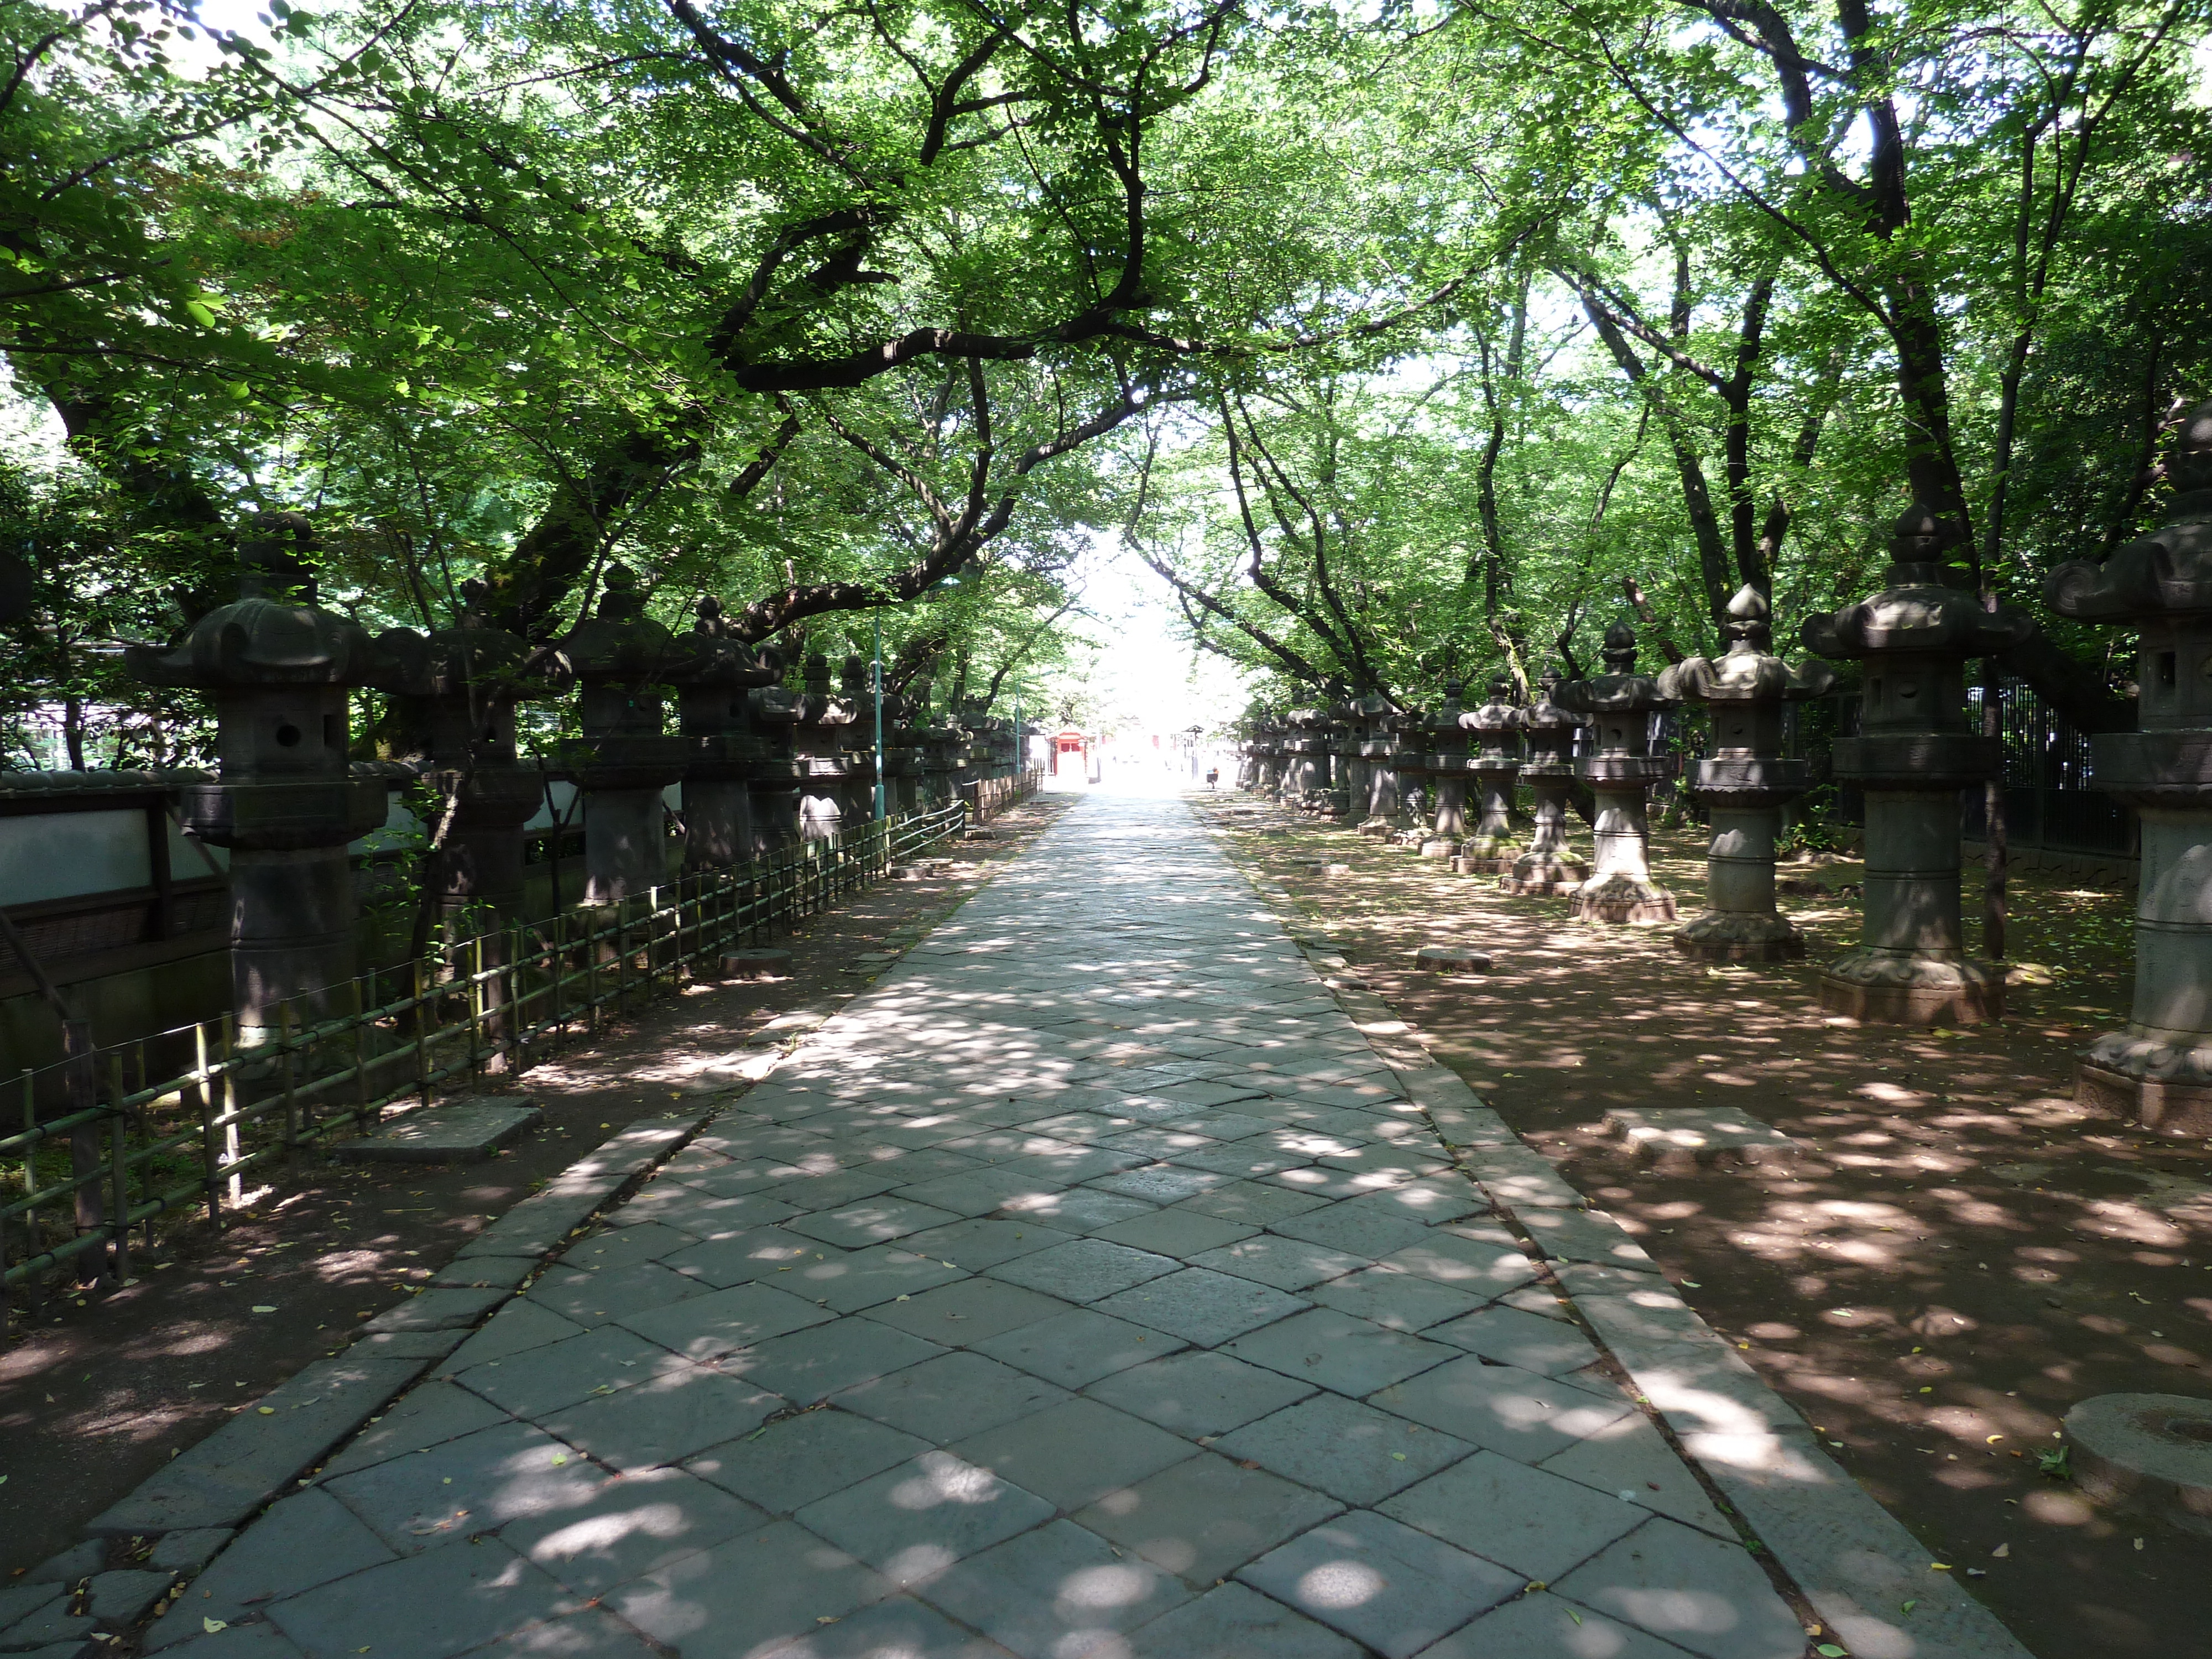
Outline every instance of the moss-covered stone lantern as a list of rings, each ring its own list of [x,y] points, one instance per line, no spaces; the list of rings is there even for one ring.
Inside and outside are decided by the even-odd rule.
[[[1833,614],[1808,617],[1800,633],[1805,647],[1825,658],[1864,663],[1860,733],[1836,743],[1835,775],[1863,787],[1866,805],[1863,943],[1822,969],[1822,1005],[1835,1014],[1885,1024],[1960,1024],[1999,1017],[2004,999],[2001,971],[1966,954],[1960,916],[1960,790],[1987,779],[1997,763],[1996,745],[1970,730],[1965,703],[1964,664],[2017,644],[2030,629],[2027,620],[2008,611],[1986,611],[1972,595],[1953,585],[1942,555],[1951,536],[1929,509],[1916,502],[1897,522],[1886,588]]]
[[[688,748],[683,785],[686,871],[725,868],[752,860],[776,839],[774,830],[755,822],[756,788],[772,763],[770,741],[757,713],[757,693],[780,681],[783,665],[773,653],[757,653],[736,634],[719,597],[708,594],[697,602],[692,638],[693,658],[677,680],[679,732]]]
[[[1811,781],[1807,763],[1782,757],[1784,704],[1822,694],[1834,684],[1833,672],[1816,664],[1798,670],[1772,654],[1769,604],[1755,587],[1747,584],[1733,598],[1727,610],[1729,649],[1717,661],[1693,656],[1662,672],[1659,684],[1675,700],[1707,706],[1711,723],[1711,753],[1693,768],[1689,793],[1711,813],[1711,834],[1708,856],[1708,910],[1676,930],[1674,942],[1686,955],[1713,961],[1778,961],[1802,955],[1803,939],[1775,907],[1775,860],[1782,805],[1804,793]]]
[[[1424,723],[1426,772],[1434,782],[1434,814],[1419,850],[1424,857],[1451,858],[1456,856],[1468,830],[1467,793],[1471,766],[1470,735],[1464,726],[1463,683],[1454,679],[1443,686],[1443,702]]]

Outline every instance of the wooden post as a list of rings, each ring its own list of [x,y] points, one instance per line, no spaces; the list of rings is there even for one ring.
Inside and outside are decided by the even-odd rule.
[[[223,1154],[225,1164],[230,1167],[228,1202],[234,1207],[242,1201],[242,1176],[234,1168],[241,1152],[241,1133],[237,1116],[238,1104],[234,1063],[236,1050],[235,1013],[225,1013],[221,1019],[221,1060],[222,1076]]]
[[[125,1079],[121,1054],[116,1052],[109,1056],[109,1077],[111,1115],[109,1139],[113,1274],[118,1285],[131,1279],[129,1247],[128,1119],[124,1107]]]
[[[195,1055],[195,1082],[202,1127],[202,1154],[204,1181],[210,1226],[219,1231],[222,1224],[222,1204],[220,1190],[221,1157],[216,1141],[215,1096],[209,1073],[209,1048],[205,1023],[195,1022],[193,1028]]]
[[[89,1021],[78,1017],[64,1021],[65,1059],[65,1110],[70,1117],[82,1119],[70,1131],[76,1236],[106,1231],[106,1221],[100,1183],[101,1170],[99,1135],[96,1062]],[[77,1258],[79,1283],[88,1285],[97,1281],[104,1253],[82,1255]]]

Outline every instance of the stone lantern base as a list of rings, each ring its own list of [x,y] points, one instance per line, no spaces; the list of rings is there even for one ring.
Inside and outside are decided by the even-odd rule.
[[[1517,858],[1499,878],[1499,890],[1509,895],[1528,896],[1570,896],[1580,890],[1589,877],[1589,866],[1582,860],[1531,850]]]
[[[1656,925],[1676,920],[1678,905],[1673,895],[1653,883],[1616,872],[1586,883],[1576,890],[1570,915],[1577,921],[1617,924]]]
[[[1779,915],[1708,911],[1692,919],[1674,933],[1674,942],[1680,952],[1695,959],[1714,962],[1775,962],[1797,959],[1804,955],[1804,939],[1786,919]]]
[[[2212,1136],[2212,1047],[2183,1048],[2123,1031],[2100,1036],[2077,1066],[2076,1098],[2081,1104],[2112,1112],[2161,1133],[2180,1136]]]
[[[2003,1011],[2002,969],[1963,956],[1862,947],[1834,960],[1822,969],[1820,982],[1821,1005],[1828,1012],[1869,1024],[1965,1025],[2001,1018]]]
[[[1503,836],[1477,836],[1468,838],[1462,843],[1460,854],[1471,872],[1503,875],[1511,872],[1524,849],[1516,839]]]

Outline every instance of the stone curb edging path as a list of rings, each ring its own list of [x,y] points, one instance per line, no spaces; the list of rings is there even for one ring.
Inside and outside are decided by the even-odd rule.
[[[1806,1452],[1781,1474],[1826,1465],[1796,1418],[1763,1415],[1754,1379],[1650,1271],[1611,1257],[1602,1220],[1449,1074],[1334,1000],[1178,803],[1089,800],[680,1149],[697,1113],[510,1212],[398,1320],[332,1361],[387,1372],[243,1415],[102,1519],[106,1529],[151,1534],[189,1571],[305,1464],[270,1484],[216,1444],[298,1410],[297,1444],[378,1419],[221,1551],[145,1640],[184,1659],[547,1653],[1073,1659],[1535,1656],[1605,1650],[1627,1659],[1797,1659],[1808,1639],[1676,1452],[1621,1394],[1522,1246],[1534,1237],[1589,1325],[1858,1654],[1974,1657],[2021,1653],[1976,1604],[1913,1585],[1910,1620],[1843,1607],[1821,1560],[1722,1478],[1723,1433]],[[656,1159],[652,1178],[538,1278],[539,1258]]]
[[[1370,990],[1335,982],[1331,992],[1426,1113],[1459,1162],[1547,1262],[1563,1299],[1622,1370],[1688,1455],[1751,1528],[1831,1631],[1860,1659],[2027,1659],[2027,1649],[1947,1571],[1935,1566],[1925,1547],[1826,1455],[1812,1427],[1686,1304],[1635,1239],[1563,1179],[1456,1075],[1431,1057],[1385,1001]],[[1289,930],[1304,927],[1292,896],[1259,871],[1234,860]]]

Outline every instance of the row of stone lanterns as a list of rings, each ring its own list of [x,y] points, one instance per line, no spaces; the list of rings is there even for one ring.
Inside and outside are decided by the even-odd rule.
[[[1504,811],[1516,775],[1535,792],[1534,832],[1499,881],[1512,894],[1571,894],[1588,921],[1662,921],[1673,902],[1650,882],[1642,816],[1645,791],[1668,767],[1649,751],[1650,714],[1677,702],[1705,703],[1713,716],[1712,751],[1692,769],[1688,793],[1711,811],[1708,910],[1674,934],[1685,951],[1717,959],[1774,959],[1799,954],[1802,940],[1774,908],[1774,852],[1780,809],[1809,785],[1804,763],[1780,755],[1784,706],[1830,688],[1830,670],[1792,667],[1772,653],[1766,602],[1748,587],[1729,607],[1729,648],[1717,661],[1692,657],[1650,678],[1633,673],[1633,634],[1617,625],[1606,640],[1607,674],[1568,686],[1547,672],[1531,706],[1511,708],[1495,683],[1490,703],[1454,714],[1459,687],[1428,728],[1441,787],[1427,851],[1463,830],[1462,775],[1485,777],[1483,820],[1459,845],[1460,868],[1491,871],[1508,844]],[[2127,1028],[2097,1039],[2079,1070],[2081,1098],[2171,1133],[2212,1134],[2212,402],[2193,410],[2178,431],[2166,471],[2174,491],[2161,526],[2098,563],[2069,563],[2051,575],[2045,598],[2061,616],[2140,633],[2138,729],[2093,738],[2094,779],[2136,811],[2142,833],[2134,1000]],[[1821,971],[1820,998],[1828,1010],[1867,1022],[1962,1024],[2000,1015],[2002,973],[1966,951],[1960,909],[1960,791],[1996,775],[2000,748],[1968,726],[1964,665],[2019,644],[2033,625],[2008,608],[1986,608],[1955,583],[1943,559],[1947,527],[1917,502],[1897,522],[1885,587],[1867,599],[1805,622],[1800,639],[1817,656],[1864,664],[1860,732],[1836,744],[1834,775],[1864,791],[1866,874],[1861,942]],[[1398,781],[1407,767],[1388,701],[1370,696],[1336,709],[1341,756],[1354,752],[1377,778],[1337,811],[1370,828],[1400,828]],[[1565,806],[1577,777],[1597,795],[1598,868],[1593,874],[1567,849]],[[1276,775],[1267,725],[1255,726],[1243,781],[1263,789]],[[1586,719],[1596,724],[1588,754],[1572,759],[1574,733]],[[1473,733],[1475,752],[1441,726]]]
[[[1674,757],[1651,751],[1654,716],[1686,702],[1706,705],[1713,719],[1712,752],[1693,767],[1686,790],[1712,813],[1707,910],[1674,933],[1685,953],[1711,960],[1777,960],[1802,954],[1803,940],[1775,908],[1775,861],[1781,809],[1810,785],[1806,764],[1781,755],[1784,708],[1832,686],[1832,670],[1793,667],[1772,653],[1768,603],[1747,586],[1728,608],[1729,650],[1717,660],[1692,657],[1654,677],[1637,672],[1638,640],[1624,622],[1607,632],[1603,674],[1567,684],[1548,671],[1529,707],[1512,707],[1501,679],[1480,708],[1462,708],[1460,685],[1447,685],[1444,706],[1425,722],[1372,696],[1341,707],[1372,775],[1363,830],[1392,834],[1470,872],[1496,873],[1506,893],[1571,896],[1574,916],[1592,923],[1659,924],[1676,920],[1676,900],[1650,878],[1645,809],[1651,787],[1674,775]],[[2002,974],[1966,954],[1960,915],[1959,790],[1992,774],[1996,745],[1966,729],[1963,664],[2017,643],[2029,625],[2008,610],[1989,611],[1945,580],[1936,518],[1917,504],[1899,522],[1887,587],[1869,599],[1804,624],[1803,642],[1821,657],[1867,662],[1862,732],[1837,744],[1836,775],[1865,789],[1867,872],[1863,943],[1823,970],[1821,1000],[1832,1011],[1865,1021],[1965,1024],[2002,1012]],[[1566,811],[1577,782],[1594,794],[1595,869],[1573,854]],[[1529,846],[1512,858],[1508,805],[1516,778],[1530,784],[1536,801]],[[1407,830],[1401,792],[1415,775],[1438,780],[1434,823]],[[1468,775],[1483,779],[1483,817],[1468,835],[1464,791]],[[1255,780],[1272,776],[1269,730],[1255,728]],[[2212,1024],[2212,928],[2204,938],[2207,1019]],[[1431,754],[1409,754],[1400,734],[1425,731]],[[2212,1112],[2212,1048],[2204,1053],[2208,1109]],[[2146,1043],[2170,1027],[2145,1023]],[[2201,718],[2212,727],[2212,690]]]
[[[679,635],[650,617],[632,574],[611,566],[595,611],[550,647],[535,651],[484,617],[483,584],[464,583],[465,612],[456,626],[428,635],[397,629],[375,636],[319,605],[305,520],[273,514],[245,547],[240,599],[202,617],[173,648],[131,647],[127,661],[142,681],[208,692],[217,708],[218,781],[184,787],[179,818],[188,834],[229,850],[234,1003],[244,1042],[261,1042],[286,1004],[301,1018],[330,1012],[325,999],[355,976],[357,910],[348,845],[386,820],[388,770],[349,760],[349,693],[372,687],[390,696],[399,745],[433,793],[426,872],[449,933],[486,930],[523,908],[526,824],[545,801],[548,772],[519,755],[516,705],[579,690],[580,736],[558,746],[556,769],[574,781],[583,811],[586,903],[614,903],[667,883],[667,787],[683,785],[685,871],[730,867],[872,817],[876,776],[866,665],[852,657],[834,691],[826,659],[809,658],[801,694],[783,688],[783,664],[736,638],[718,599],[702,600],[692,632]],[[931,724],[927,684],[913,697],[885,697],[886,773],[898,756],[895,811],[937,806],[1013,775],[1012,728],[971,704],[959,723]],[[678,692],[678,731],[666,731],[665,692]]]

